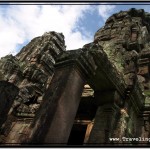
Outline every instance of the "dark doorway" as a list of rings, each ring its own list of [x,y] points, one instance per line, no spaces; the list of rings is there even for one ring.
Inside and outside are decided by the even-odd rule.
[[[25,102],[24,104],[28,105],[29,107],[30,104],[34,104],[38,102],[37,101],[38,96],[35,95],[31,97],[30,96],[29,101]]]
[[[83,145],[86,131],[87,127],[87,125],[78,124],[74,124],[69,137],[68,144],[69,145]]]

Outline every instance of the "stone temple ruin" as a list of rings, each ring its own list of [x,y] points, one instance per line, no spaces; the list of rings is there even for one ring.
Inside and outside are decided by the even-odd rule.
[[[36,37],[15,56],[8,55],[0,59],[0,142],[2,146],[27,145],[41,145],[56,146],[63,145],[101,146],[146,146],[150,144],[150,41],[150,14],[141,9],[140,11],[133,8],[128,11],[122,11],[108,18],[103,28],[99,29],[94,36],[94,41],[85,45],[79,49],[66,51],[64,37],[62,33],[50,32],[46,33],[40,37]]]

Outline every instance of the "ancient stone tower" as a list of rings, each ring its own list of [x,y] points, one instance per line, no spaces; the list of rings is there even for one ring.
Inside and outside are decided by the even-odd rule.
[[[59,146],[61,145],[106,146],[110,145],[121,146],[149,145],[150,137],[150,58],[150,14],[142,10],[137,10],[133,8],[128,11],[122,11],[109,17],[106,22],[103,28],[96,32],[93,42],[85,45],[79,49],[66,51],[63,33],[49,32],[40,37],[35,38],[15,56],[9,55],[0,59],[0,100],[0,141],[1,145],[38,145]]]

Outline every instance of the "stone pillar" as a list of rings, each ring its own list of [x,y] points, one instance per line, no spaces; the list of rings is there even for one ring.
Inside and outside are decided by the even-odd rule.
[[[112,138],[116,139],[114,138],[119,138],[119,140],[117,141],[112,141],[113,144],[117,146],[117,145],[120,146],[118,145],[123,145],[125,143],[129,143],[123,140],[126,140],[124,139],[126,136],[126,130],[128,126],[128,122],[129,116],[126,109],[122,108],[121,110],[120,108],[120,114],[119,112],[117,117],[116,124],[117,125],[115,125],[112,137]]]
[[[56,96],[58,98],[55,103],[57,102],[57,104],[50,128],[49,128],[44,141],[46,143],[67,143],[74,120],[78,107],[80,100],[84,84],[85,83],[83,79],[79,73],[78,72],[76,67],[75,69],[72,65],[70,66],[65,68],[59,69],[61,70],[56,70],[54,78],[55,80],[55,77],[61,79],[59,80],[64,80],[61,82],[59,82],[59,87],[64,89],[62,91],[57,93]]]
[[[97,110],[97,112],[95,118],[94,125],[90,135],[88,143],[87,142],[87,146],[89,142],[89,144],[105,144],[110,142],[109,139],[110,138],[111,138],[113,126],[114,126],[116,114],[117,113],[115,106],[112,105],[114,104],[108,104],[107,106],[107,104],[103,106],[99,106]]]
[[[0,128],[6,119],[9,111],[14,101],[16,96],[18,95],[19,89],[13,84],[6,81],[0,81]]]
[[[68,140],[74,120],[77,111],[85,81],[89,68],[85,68],[89,65],[87,63],[82,56],[82,58],[81,59],[82,53],[81,55],[79,50],[79,52],[74,51],[70,51],[63,54],[58,60],[55,66],[55,73],[52,79],[51,83],[44,96],[43,101],[36,115],[32,125],[31,125],[29,137],[22,142],[41,143],[67,144]]]
[[[109,92],[111,91],[108,91],[104,93],[105,94],[99,93],[99,97],[96,93],[97,98],[96,96],[97,102],[99,98],[99,102],[98,103],[100,104],[97,110],[95,117],[95,119],[93,127],[87,145],[90,144],[98,144],[103,145],[110,143],[109,137],[110,139],[112,136],[113,131],[115,124],[117,114],[119,111],[119,107],[115,104],[116,98],[116,93],[115,91]],[[107,103],[104,103],[105,102]]]

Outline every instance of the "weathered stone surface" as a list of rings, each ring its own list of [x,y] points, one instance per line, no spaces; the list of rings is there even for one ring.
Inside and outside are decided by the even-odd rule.
[[[35,114],[39,107],[42,100],[41,99],[47,87],[51,81],[53,75],[54,69],[55,60],[56,60],[58,54],[65,50],[65,44],[64,37],[62,33],[50,32],[46,33],[40,37],[34,38],[27,46],[23,47],[21,51],[15,56],[9,55],[0,59],[0,79],[2,80],[6,80],[16,85],[19,89],[19,93],[16,95],[17,97],[13,99],[11,99],[15,102],[10,104],[13,105],[11,109],[11,112],[16,118],[16,125],[18,118],[22,117],[22,126],[24,123],[23,119],[26,118],[32,118],[36,115]],[[10,143],[9,135],[5,140],[5,142],[9,141]],[[3,131],[7,130],[4,126]],[[5,126],[8,127],[7,124],[7,120]],[[9,134],[11,135],[11,129]],[[13,140],[16,141],[18,140]]]
[[[113,128],[115,121],[115,117],[117,114],[118,109],[115,105],[111,104],[106,105],[108,104],[98,107],[95,118],[93,127],[91,131],[87,145],[90,144],[94,144],[92,145],[96,144],[103,145],[108,144],[110,143],[109,138],[112,137]]]
[[[18,93],[19,89],[17,87],[10,83],[6,81],[0,81],[0,128],[5,121],[7,117],[9,111],[14,101],[14,100]]]
[[[104,144],[104,143],[124,145],[129,144],[132,145],[139,142],[128,142],[125,144],[124,141],[114,142],[109,141],[110,137],[122,138],[124,136],[130,138],[139,136],[148,138],[150,125],[150,63],[150,14],[141,9],[139,11],[133,8],[127,11],[121,11],[109,17],[103,27],[97,31],[94,37],[94,41],[83,46],[82,48],[65,52],[65,43],[63,33],[48,32],[40,37],[36,37],[15,56],[9,55],[0,59],[0,80],[8,80],[7,84],[13,84],[19,88],[16,98],[13,95],[6,110],[2,100],[1,105],[6,112],[6,117],[9,111],[8,118],[2,128],[0,139],[2,143],[19,143],[23,142],[42,143],[57,143],[61,142],[66,144],[72,127],[75,115],[79,118],[83,118],[76,114],[80,100],[81,94],[83,98],[89,99],[94,101],[92,104],[96,105],[97,112],[94,118],[88,117],[88,122],[95,121],[87,129],[85,138],[86,144]],[[1,94],[3,100],[6,102],[7,97]],[[14,93],[10,90],[10,95]],[[144,144],[148,144],[146,141]],[[82,91],[84,85],[84,90]]]

